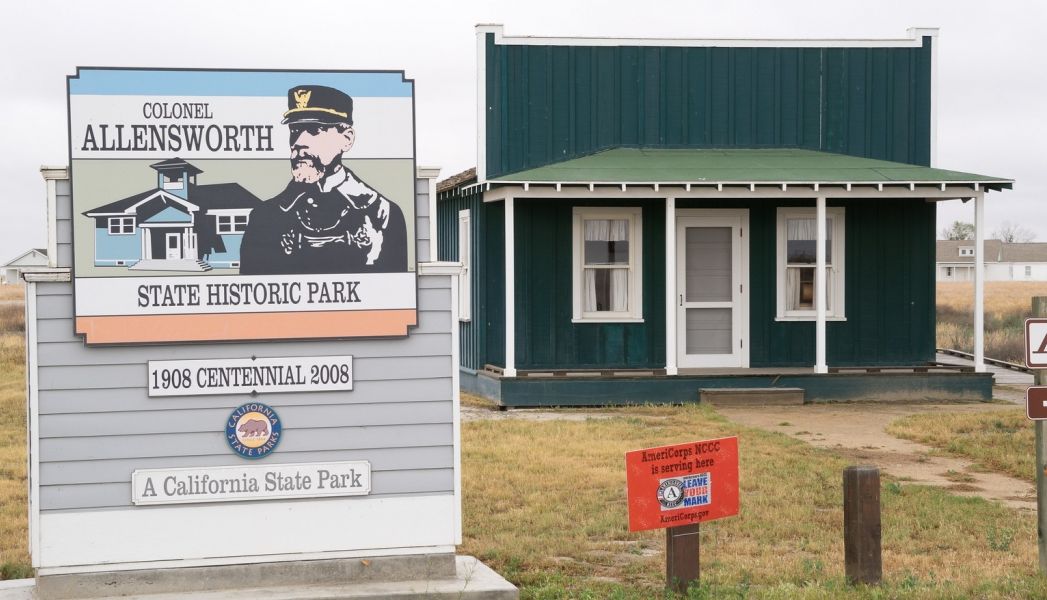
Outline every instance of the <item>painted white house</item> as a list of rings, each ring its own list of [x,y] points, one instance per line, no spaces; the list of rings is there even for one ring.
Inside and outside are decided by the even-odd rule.
[[[3,284],[15,283],[19,283],[22,271],[27,267],[39,267],[48,265],[48,258],[46,249],[30,249],[30,250],[9,261],[0,268],[0,275]]]
[[[985,240],[985,281],[1047,281],[1047,243],[1006,243],[1000,240]],[[971,240],[937,240],[936,245],[936,280],[940,282],[959,281],[973,281],[975,241]]]

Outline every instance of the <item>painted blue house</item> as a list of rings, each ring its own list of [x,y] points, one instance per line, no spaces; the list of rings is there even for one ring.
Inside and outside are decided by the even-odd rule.
[[[83,213],[95,220],[95,266],[126,267],[133,270],[206,271],[215,268],[234,269],[239,267],[241,242],[252,210],[261,204],[260,199],[236,183],[200,185],[195,180],[202,170],[177,157],[150,165],[157,173],[157,187]]]

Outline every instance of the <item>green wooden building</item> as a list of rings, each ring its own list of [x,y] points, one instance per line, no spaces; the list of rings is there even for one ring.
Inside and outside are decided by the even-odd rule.
[[[898,40],[679,40],[506,37],[499,26],[477,27],[478,75],[477,167],[438,185],[438,257],[465,266],[460,293],[462,387],[511,406],[697,401],[699,389],[801,387],[809,401],[872,398],[988,399],[992,382],[990,374],[935,363],[935,215],[937,202],[975,199],[979,217],[985,193],[1010,188],[1011,180],[940,169],[935,164],[935,30],[914,29]]]

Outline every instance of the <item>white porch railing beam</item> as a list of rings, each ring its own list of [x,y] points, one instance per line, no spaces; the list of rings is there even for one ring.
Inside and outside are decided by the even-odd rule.
[[[504,223],[505,255],[504,259],[505,273],[505,361],[503,375],[507,377],[516,377],[515,358],[515,237],[514,212],[514,199],[511,195],[504,199]]]
[[[984,360],[984,271],[985,267],[984,244],[984,192],[978,192],[974,199],[975,255],[974,278],[974,347],[973,352],[976,372],[986,372],[986,367]]]
[[[826,357],[826,310],[827,296],[826,273],[826,199],[823,195],[816,199],[816,267],[815,274],[816,340],[815,373],[823,374],[828,372]]]
[[[666,356],[666,375],[678,375],[677,354],[677,294],[676,287],[677,283],[676,242],[676,205],[674,197],[666,197],[665,202],[665,248],[666,314],[665,324]]]

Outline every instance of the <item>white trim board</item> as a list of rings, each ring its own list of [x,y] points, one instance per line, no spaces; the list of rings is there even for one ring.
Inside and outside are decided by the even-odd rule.
[[[849,39],[845,38],[810,39],[784,38],[758,38],[750,39],[734,38],[712,39],[661,38],[597,37],[552,37],[530,36],[508,36],[504,34],[504,26],[500,24],[481,24],[476,26],[477,35],[482,40],[485,33],[493,33],[495,45],[547,45],[570,46],[661,46],[684,47],[920,47],[924,36],[938,37],[938,28],[907,28],[907,38],[884,39],[864,38]],[[478,72],[484,72],[479,68],[482,64],[478,63]]]
[[[947,186],[944,191],[941,186],[862,186],[829,188],[799,188],[761,185],[757,186],[726,185],[719,189],[714,185],[689,186],[685,187],[680,184],[661,184],[659,192],[653,192],[653,183],[644,184],[600,185],[592,187],[563,187],[558,191],[550,184],[546,187],[531,186],[526,191],[521,187],[497,187],[486,190],[483,196],[483,202],[498,202],[509,196],[522,200],[530,198],[599,200],[618,199],[662,200],[669,195],[678,199],[712,198],[717,199],[760,199],[814,200],[820,196],[829,199],[852,199],[870,201],[885,198],[906,198],[914,200],[938,201],[947,200],[966,200],[975,197],[979,192],[968,185]]]
[[[367,555],[388,555],[394,550],[404,554],[429,552],[433,546],[453,546],[457,532],[454,521],[456,497],[454,493],[403,496],[350,498],[140,507],[113,510],[47,511],[40,516],[40,544],[34,555],[34,565],[55,572],[101,564],[109,571],[121,564],[161,561],[238,558],[237,563],[270,562],[273,555],[330,552],[361,552]],[[241,532],[253,532],[246,538]]]
[[[39,567],[41,534],[40,523],[40,478],[39,396],[38,392],[39,370],[37,351],[37,290],[35,282],[27,280],[25,298],[26,379],[27,407],[26,425],[27,429],[28,505],[28,541],[32,567]]]

